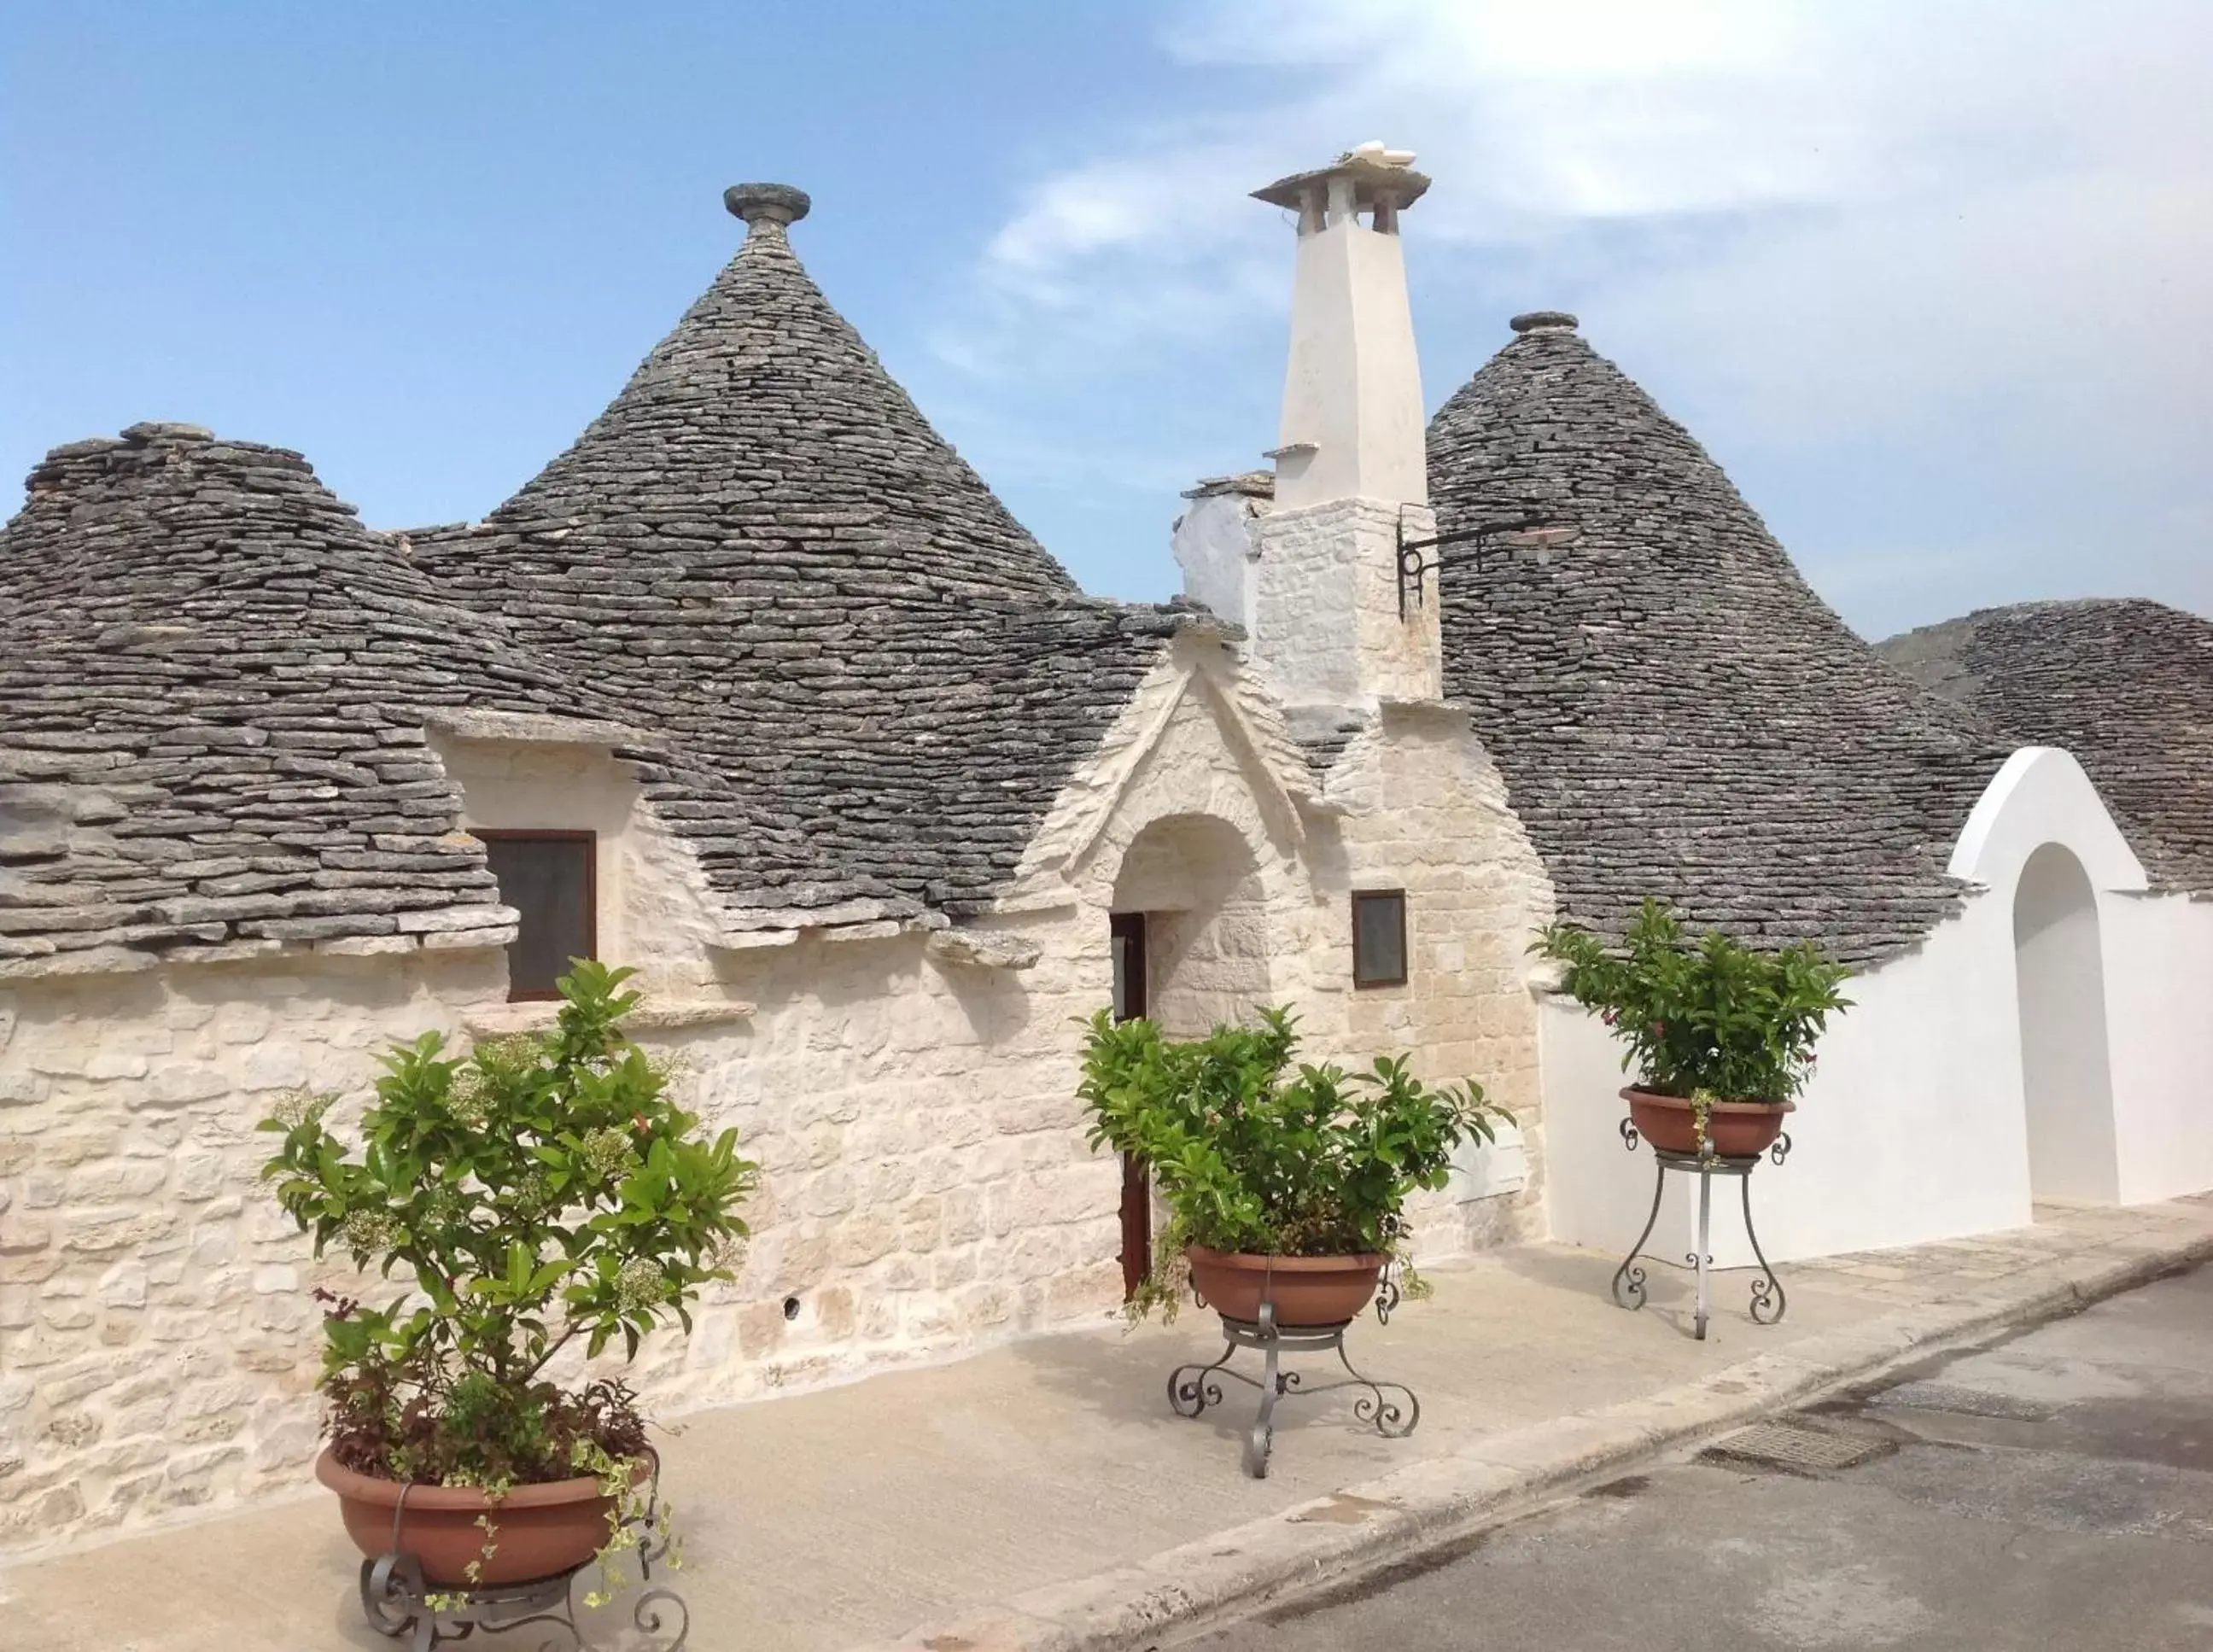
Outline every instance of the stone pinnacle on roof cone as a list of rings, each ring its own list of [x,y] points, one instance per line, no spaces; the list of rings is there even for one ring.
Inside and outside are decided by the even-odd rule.
[[[727,210],[747,223],[749,230],[763,223],[782,228],[805,217],[811,209],[811,199],[806,192],[789,185],[765,182],[749,182],[732,185],[723,193]]]

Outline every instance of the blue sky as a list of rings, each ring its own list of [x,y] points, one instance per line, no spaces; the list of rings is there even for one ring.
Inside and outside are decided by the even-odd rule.
[[[149,418],[300,448],[373,525],[399,527],[482,515],[575,436],[737,245],[720,189],[748,177],[799,183],[817,202],[794,241],[816,277],[938,424],[1091,590],[1150,599],[1174,589],[1167,528],[1190,479],[1253,465],[1273,440],[1289,289],[1289,232],[1245,191],[1373,137],[1415,149],[1438,184],[1405,224],[1429,399],[1438,403],[1504,340],[1510,313],[1558,306],[1709,445],[1830,600],[1869,636],[2027,597],[2142,594],[2213,612],[2213,108],[2199,77],[2213,52],[2213,9],[2184,0],[1774,3],[1770,0],[1155,0],[1151,3],[446,4],[136,6],[14,1],[0,20],[0,471],[19,479],[48,447]]]

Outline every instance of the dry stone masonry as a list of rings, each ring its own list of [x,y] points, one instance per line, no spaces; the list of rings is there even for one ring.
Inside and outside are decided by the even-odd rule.
[[[1878,646],[1886,659],[1932,690],[1968,708],[2009,743],[2058,746],[2073,752],[2126,829],[2156,888],[2213,893],[2213,621],[2154,601],[2109,599],[2025,604],[1989,610],[1893,637]]]
[[[256,1121],[303,1089],[357,1118],[387,1043],[436,1030],[453,1045],[550,1024],[548,1004],[509,1002],[504,948],[517,934],[478,832],[591,832],[599,952],[638,970],[649,997],[633,1027],[712,1130],[734,1125],[765,1169],[740,1277],[707,1292],[692,1334],[655,1342],[634,1375],[661,1410],[753,1398],[1110,1314],[1119,1301],[1120,1167],[1086,1144],[1074,1023],[1110,998],[1109,915],[1143,913],[1155,1010],[1176,1031],[1288,1003],[1313,1058],[1358,1064],[1403,1050],[1430,1079],[1476,1078],[1520,1125],[1414,1211],[1425,1259],[1540,1234],[1571,1156],[1526,943],[1558,911],[1611,927],[1648,893],[1757,939],[1811,937],[1870,966],[1912,948],[1967,899],[1943,870],[1963,820],[2015,741],[2060,739],[2078,750],[2168,886],[2213,882],[2207,625],[2143,603],[1978,614],[1907,649],[1944,699],[1876,659],[1814,596],[1710,458],[1554,312],[1533,315],[1430,424],[1425,467],[1438,530],[1537,520],[1511,541],[1446,548],[1436,600],[1399,613],[1396,539],[1429,531],[1411,342],[1353,409],[1320,408],[1283,451],[1302,483],[1277,509],[1278,470],[1201,485],[1177,540],[1196,600],[1137,607],[1088,598],[926,421],[801,266],[786,233],[809,203],[789,186],[746,184],[726,198],[748,231],[732,261],[576,443],[484,521],[393,534],[369,531],[296,454],[164,424],[54,449],[0,536],[0,1549],[70,1539],[300,1485],[317,1443],[315,1284],[359,1289],[344,1265],[318,1265],[259,1183]],[[1291,182],[1304,228],[1297,350],[1324,363],[1405,322],[1398,215],[1420,193],[1405,154],[1373,146]],[[1405,892],[1409,979],[1353,989],[1350,894]]]
[[[503,617],[527,648],[597,688],[696,758],[778,832],[739,830],[722,797],[655,800],[743,923],[918,917],[985,902],[1011,870],[1056,793],[1187,614],[1088,600],[923,418],[799,265],[784,231],[806,197],[773,186],[739,186],[729,199],[750,228],[740,253],[578,442],[479,527],[416,534],[417,550],[457,601]]]
[[[504,943],[512,931],[479,844],[453,835],[460,800],[425,745],[424,721],[436,706],[542,704],[554,696],[549,674],[509,650],[499,631],[451,605],[387,541],[368,533],[294,452],[222,441],[188,425],[138,424],[121,436],[58,448],[32,472],[26,509],[0,533],[0,599],[8,612],[8,647],[0,655],[0,974],[131,967],[265,954],[288,945],[357,951]]]
[[[1468,707],[1570,916],[1607,930],[1619,928],[1648,893],[1676,903],[1696,921],[1775,943],[1810,937],[1856,964],[1908,948],[1955,909],[1960,889],[1942,875],[1951,845],[1975,800],[2008,753],[1971,718],[1897,676],[1810,589],[1758,517],[1696,441],[1577,333],[1575,317],[1543,311],[1515,319],[1515,338],[1444,404],[1428,433],[1433,503],[1442,533],[1530,520],[1558,531],[1445,550],[1440,576],[1448,696]]]

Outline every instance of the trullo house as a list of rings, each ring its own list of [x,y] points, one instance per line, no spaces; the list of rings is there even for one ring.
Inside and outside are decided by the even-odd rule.
[[[2038,1196],[2131,1202],[2211,1186],[2213,625],[2144,602],[1999,610],[1870,650],[1826,608],[1701,448],[1556,312],[1516,317],[1509,343],[1425,421],[1402,250],[1429,180],[1375,145],[1258,192],[1283,212],[1295,298],[1282,419],[1266,469],[1199,483],[1174,527],[1186,599],[1139,607],[1088,598],[942,438],[805,271],[791,245],[808,198],[777,185],[731,189],[743,245],[576,444],[479,522],[402,533],[369,530],[296,453],[164,423],[53,449],[0,542],[0,1545],[111,1528],[296,1484],[315,1447],[312,1278],[300,1240],[257,1191],[254,1121],[291,1089],[363,1095],[382,1045],[435,1027],[460,1042],[541,1023],[564,960],[583,953],[638,967],[649,1000],[637,1032],[766,1167],[744,1272],[645,1372],[661,1405],[732,1399],[1099,1316],[1146,1247],[1147,1190],[1086,1147],[1075,1100],[1076,1017],[1117,997],[1184,1033],[1287,1001],[1318,1054],[1409,1050],[1430,1076],[1476,1076],[1521,1122],[1420,1210],[1419,1248],[1434,1258],[1529,1237],[1625,1243],[1649,1187],[1613,1132],[1619,1077],[1602,1028],[1549,997],[1525,945],[1556,914],[1612,929],[1647,893],[1753,938],[1814,938],[1861,968],[1762,1215],[1770,1253],[1787,1258],[2026,1223]]]

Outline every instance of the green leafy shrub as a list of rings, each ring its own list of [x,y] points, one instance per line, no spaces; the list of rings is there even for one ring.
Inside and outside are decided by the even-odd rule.
[[[1570,923],[1554,923],[1530,948],[1564,965],[1562,987],[1589,1012],[1598,1014],[1625,1046],[1622,1068],[1637,1070],[1638,1088],[1673,1097],[1782,1101],[1799,1093],[1815,1061],[1814,1047],[1831,1015],[1851,1006],[1837,989],[1850,972],[1804,942],[1771,952],[1756,951],[1716,930],[1692,941],[1675,913],[1648,899],[1618,950]]]
[[[1094,1116],[1089,1141],[1144,1157],[1171,1213],[1155,1272],[1130,1303],[1133,1319],[1157,1307],[1171,1320],[1178,1305],[1184,1247],[1195,1244],[1225,1252],[1300,1256],[1383,1253],[1404,1256],[1404,1204],[1411,1191],[1443,1186],[1455,1146],[1469,1137],[1489,1143],[1508,1111],[1487,1101],[1475,1082],[1430,1088],[1408,1073],[1404,1058],[1381,1058],[1368,1073],[1301,1064],[1289,1078],[1298,1043],[1289,1011],[1268,1008],[1256,1027],[1219,1027],[1204,1039],[1174,1041],[1145,1018],[1117,1022],[1103,1009],[1089,1021],[1079,1094]]]
[[[609,1460],[628,1462],[644,1447],[643,1425],[628,1387],[611,1380],[564,1391],[542,1375],[558,1351],[580,1339],[593,1356],[617,1340],[634,1357],[643,1337],[671,1317],[690,1329],[690,1305],[707,1281],[731,1277],[722,1259],[747,1231],[738,1208],[758,1177],[729,1130],[710,1142],[668,1094],[668,1075],[622,1033],[619,1021],[638,1001],[621,986],[631,972],[581,960],[558,985],[564,1001],[552,1032],[485,1042],[466,1060],[445,1059],[437,1033],[390,1050],[353,1152],[323,1125],[330,1099],[297,1096],[259,1126],[284,1138],[262,1173],[321,1256],[332,1245],[407,1289],[383,1308],[318,1292],[327,1304],[321,1390],[331,1405],[327,1426],[338,1460],[357,1472],[403,1480],[498,1488],[570,1478]]]

